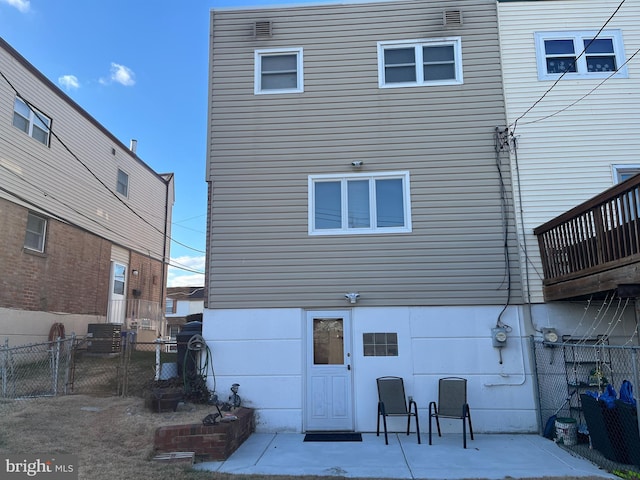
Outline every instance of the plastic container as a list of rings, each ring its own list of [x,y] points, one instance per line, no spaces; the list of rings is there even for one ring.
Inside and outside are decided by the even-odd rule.
[[[556,440],[558,443],[562,443],[567,446],[572,446],[577,444],[577,423],[576,419],[572,418],[557,418],[555,422]]]
[[[197,352],[191,351],[187,349],[187,345],[190,339],[195,335],[202,335],[202,322],[198,321],[193,321],[185,324],[176,336],[177,344],[177,374],[181,377],[186,374],[187,377],[196,372],[196,364]]]

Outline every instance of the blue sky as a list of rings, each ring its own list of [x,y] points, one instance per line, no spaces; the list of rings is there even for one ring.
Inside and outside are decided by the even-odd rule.
[[[203,286],[204,276],[195,272],[204,272],[207,193],[205,178],[209,12],[211,8],[292,3],[305,3],[304,0],[189,0],[182,2],[163,0],[148,1],[136,0],[0,0],[0,35],[24,57],[126,145],[136,138],[138,156],[158,173],[175,172],[176,200],[173,212],[171,262],[187,269],[169,268],[169,286]]]

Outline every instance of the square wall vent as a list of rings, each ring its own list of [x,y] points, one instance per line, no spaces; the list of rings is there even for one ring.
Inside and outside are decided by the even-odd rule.
[[[254,24],[254,38],[259,39],[272,38],[272,21],[256,21]]]
[[[463,19],[461,10],[444,10],[443,15],[443,25],[447,27],[457,26],[461,26],[463,23]]]

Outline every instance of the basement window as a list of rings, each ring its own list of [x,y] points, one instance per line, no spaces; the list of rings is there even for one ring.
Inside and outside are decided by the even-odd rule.
[[[398,346],[397,333],[363,333],[363,348],[364,356],[398,356]]]

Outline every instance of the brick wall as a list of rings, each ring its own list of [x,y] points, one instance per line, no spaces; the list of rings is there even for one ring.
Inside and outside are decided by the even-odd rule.
[[[29,209],[0,198],[0,267],[2,271],[0,278],[0,307],[29,311],[58,312],[62,313],[107,316],[112,242],[71,225],[51,219],[47,221],[44,253],[35,252],[24,248],[26,228]],[[162,308],[164,304],[164,284],[166,280],[166,269],[161,262],[131,251],[128,281],[127,299],[139,299],[157,303]],[[140,291],[140,296],[133,296],[133,289]],[[134,270],[138,270],[139,276],[129,275]]]
[[[154,445],[157,452],[178,452],[183,451],[194,452],[197,459],[206,461],[227,459],[255,430],[254,409],[241,408],[233,413],[239,418],[232,422],[218,424],[211,426],[206,426],[199,424],[176,425],[160,427],[155,431]]]
[[[51,311],[68,313],[105,315],[107,306],[111,244],[107,241],[75,227],[50,219],[47,223],[45,250],[43,254],[23,249],[25,237],[28,209],[4,200],[0,198],[0,221],[3,225],[0,229],[0,262],[3,274],[0,278],[0,307],[12,308],[35,311]]]
[[[136,269],[139,272],[137,276],[129,275],[128,288],[129,289],[128,298],[137,298],[148,301],[160,303],[164,308],[164,296],[163,285],[166,284],[166,269],[163,273],[163,266],[161,262],[135,252],[131,252],[130,257],[129,273]],[[133,290],[137,290],[141,293],[139,297],[133,295]]]

